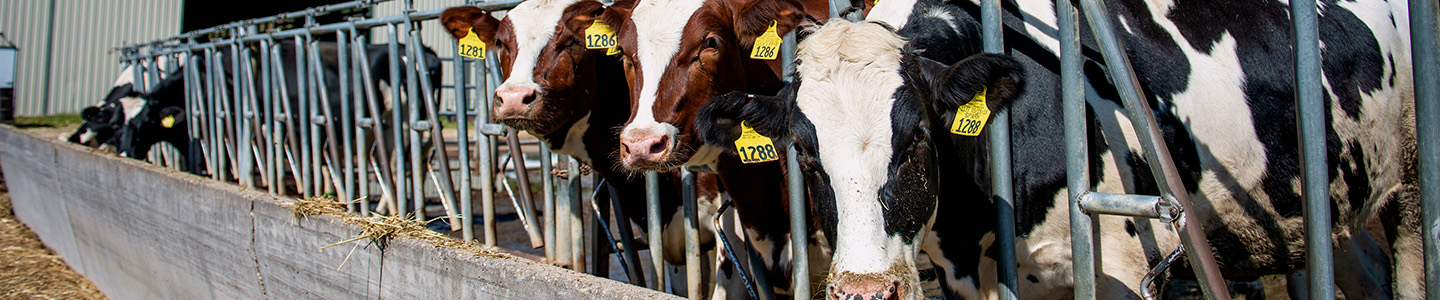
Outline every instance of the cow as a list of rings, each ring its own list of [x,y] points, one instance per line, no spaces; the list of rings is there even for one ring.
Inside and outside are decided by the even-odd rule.
[[[936,35],[903,36],[880,21],[829,24],[800,45],[797,85],[774,97],[736,93],[715,99],[700,113],[705,143],[719,145],[735,140],[741,119],[758,132],[797,147],[823,230],[836,239],[827,295],[917,299],[913,261],[918,252],[928,253],[940,271],[946,296],[969,299],[996,298],[993,204],[989,176],[988,137],[949,134],[958,109],[981,95],[990,111],[1010,111],[1020,298],[1067,298],[1072,292],[1068,214],[1058,84],[1054,14],[1047,1],[1020,1],[1006,18],[1007,56],[978,54],[974,35],[957,44],[931,43]],[[1283,3],[1187,3],[1114,1],[1109,3],[1138,76],[1194,205],[1188,213],[1201,219],[1224,276],[1236,280],[1297,271],[1305,264],[1299,181],[1288,17]],[[1413,99],[1404,26],[1404,8],[1374,1],[1323,5],[1321,22],[1327,99],[1327,131],[1336,269],[1337,285],[1349,298],[1390,298],[1414,299],[1423,297],[1415,204]],[[1136,137],[1098,58],[1087,57],[1085,77],[1091,183],[1097,192],[1158,194]],[[1101,252],[1097,297],[1107,299],[1136,298],[1146,270],[1179,244],[1178,233],[1162,221],[1099,215]],[[1369,254],[1381,252],[1360,225],[1387,209],[1400,217],[1389,223],[1395,264],[1391,271]],[[976,32],[978,6],[958,2],[966,17],[953,15],[943,18],[957,32]],[[919,0],[907,4],[901,23],[930,14],[935,2]],[[952,64],[937,61],[935,51],[962,51],[948,56],[965,58]],[[1188,276],[1183,268],[1172,275]]]
[[[750,59],[757,38],[770,31],[778,37],[792,32],[802,36],[804,28],[815,26],[828,16],[828,1],[764,0],[641,0],[632,10],[622,11],[626,20],[619,29],[621,54],[630,88],[631,113],[620,134],[621,144],[620,156],[623,166],[632,170],[672,170],[683,166],[710,170],[718,173],[722,187],[732,201],[746,240],[755,250],[766,279],[784,295],[789,287],[789,220],[781,161],[744,164],[735,154],[720,155],[729,146],[717,147],[700,144],[693,124],[697,110],[711,98],[732,91],[772,94],[782,86],[780,61]],[[734,265],[722,252],[717,276],[723,278],[735,277]],[[736,250],[736,257],[746,257],[746,252]],[[820,253],[813,261],[824,261]],[[743,295],[720,295],[716,298]]]
[[[453,7],[442,12],[440,20],[456,40],[462,39],[472,32],[492,50],[494,60],[498,57],[504,81],[494,90],[498,100],[492,106],[493,118],[510,127],[525,131],[545,142],[556,153],[573,156],[579,161],[592,167],[616,192],[625,213],[631,220],[643,226],[647,219],[644,181],[635,172],[622,168],[616,155],[621,143],[615,129],[624,124],[630,112],[629,86],[624,77],[621,61],[604,49],[586,49],[584,32],[596,22],[613,26],[623,22],[615,10],[633,7],[634,1],[623,1],[608,7],[594,0],[533,0],[520,3],[501,19],[496,19],[477,7],[467,6]],[[685,264],[679,201],[661,201],[665,260],[673,265]],[[714,215],[717,190],[715,176],[697,173],[700,216]],[[680,199],[678,172],[672,171],[660,172],[660,199]],[[713,235],[705,234],[712,227],[711,218],[701,217],[701,249],[714,248]]]

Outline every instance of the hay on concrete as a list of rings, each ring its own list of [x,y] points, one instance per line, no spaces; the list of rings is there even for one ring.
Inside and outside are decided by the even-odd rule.
[[[2,177],[0,179],[0,299],[107,299],[92,282],[70,269],[59,256],[45,246],[34,233],[16,219],[12,212],[10,200]]]
[[[338,218],[346,223],[360,228],[362,233],[349,239],[321,247],[320,250],[336,246],[363,240],[369,240],[383,251],[388,242],[396,238],[410,238],[426,242],[434,246],[466,251],[478,257],[507,258],[511,256],[492,247],[455,239],[426,228],[425,223],[406,216],[390,216],[374,214],[370,217],[364,217],[347,211],[347,202],[340,202],[329,196],[321,196],[298,200],[285,204],[297,217],[320,215]]]

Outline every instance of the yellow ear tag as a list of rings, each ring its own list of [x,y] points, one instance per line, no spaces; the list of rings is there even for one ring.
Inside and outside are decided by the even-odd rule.
[[[597,19],[585,31],[586,49],[607,49],[607,52],[613,51],[617,44],[616,32],[608,25]]]
[[[168,116],[164,117],[161,121],[161,125],[165,128],[172,128],[174,124],[175,120],[175,118],[172,114],[172,116]]]
[[[978,93],[966,104],[960,106],[957,110],[955,118],[950,131],[955,134],[966,136],[977,136],[982,130],[991,112],[985,103],[988,87],[982,87],[982,91]]]
[[[747,164],[774,161],[779,159],[777,153],[771,139],[760,134],[750,127],[743,121],[741,123],[742,135],[734,143],[743,163]]]
[[[458,55],[465,57],[476,59],[485,59],[486,45],[482,40],[480,40],[472,28],[465,37],[460,39],[457,46]]]
[[[763,34],[756,38],[750,58],[754,59],[771,60],[775,60],[778,56],[779,47],[783,39],[779,37],[776,31],[777,22],[772,19],[772,23]]]

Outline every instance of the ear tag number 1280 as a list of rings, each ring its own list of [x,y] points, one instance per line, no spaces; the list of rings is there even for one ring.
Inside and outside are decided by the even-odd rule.
[[[778,36],[776,30],[777,22],[773,20],[771,24],[763,34],[756,38],[750,58],[754,59],[771,60],[775,60],[778,56],[778,51],[783,39]]]
[[[774,161],[778,159],[777,152],[770,138],[763,136],[747,125],[742,120],[741,124],[742,136],[734,142],[738,153],[743,163],[747,164]]]
[[[458,55],[465,57],[476,59],[485,59],[486,45],[482,40],[480,40],[472,28],[465,37],[459,40],[457,47]]]
[[[958,107],[955,118],[950,131],[954,134],[966,136],[977,136],[982,130],[991,112],[985,103],[988,87],[982,87],[982,91],[978,93],[967,103]]]
[[[585,31],[586,49],[607,49],[607,55],[612,55],[618,51],[616,47],[618,43],[616,32],[607,24],[597,19]]]

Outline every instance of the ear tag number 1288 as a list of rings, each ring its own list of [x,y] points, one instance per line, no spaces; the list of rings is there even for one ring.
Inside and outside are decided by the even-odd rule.
[[[465,57],[476,59],[485,59],[486,45],[482,40],[480,40],[472,28],[465,37],[459,40],[457,47],[458,55]]]
[[[776,30],[777,22],[773,20],[771,24],[763,34],[756,38],[750,58],[754,59],[771,60],[775,60],[778,56],[778,51],[783,39],[778,36]]]
[[[743,163],[747,164],[774,161],[779,159],[777,153],[771,139],[760,134],[750,127],[741,121],[742,136],[734,142],[738,153]]]
[[[977,136],[982,130],[991,112],[985,103],[987,90],[988,88],[982,86],[982,90],[973,97],[970,102],[960,106],[957,110],[955,118],[950,131],[954,134],[966,136]]]

